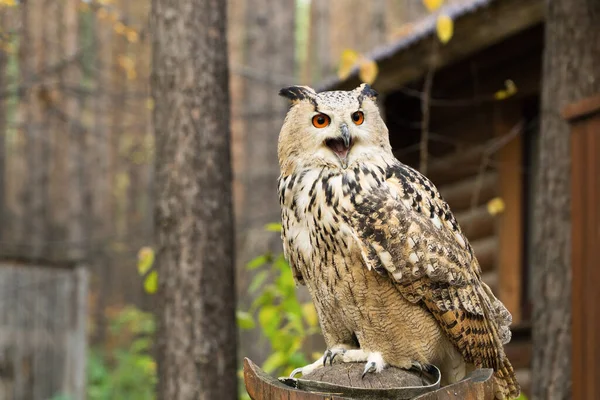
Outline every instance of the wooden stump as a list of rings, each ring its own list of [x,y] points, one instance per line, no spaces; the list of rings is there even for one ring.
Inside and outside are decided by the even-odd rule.
[[[281,378],[277,380],[267,374],[246,357],[244,361],[244,376],[246,389],[253,400],[345,400],[353,399],[438,400],[460,399],[467,400],[494,400],[492,375],[493,371],[489,369],[476,370],[460,382],[441,388],[435,376],[390,367],[378,374],[370,374],[361,379],[364,364],[358,363],[336,364],[318,370],[302,379]]]

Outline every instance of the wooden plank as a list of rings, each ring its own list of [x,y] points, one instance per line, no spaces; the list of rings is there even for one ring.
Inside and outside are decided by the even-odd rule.
[[[71,399],[78,400],[84,400],[86,397],[86,372],[87,350],[87,319],[89,276],[87,268],[80,266],[75,270],[73,275],[75,283],[75,288],[72,299],[72,305],[74,309],[73,322],[73,328],[71,331],[70,352],[71,360],[70,364],[72,367],[70,373],[71,377],[69,391]]]
[[[492,172],[485,172],[480,181],[477,175],[467,178],[458,182],[438,187],[439,190],[444,199],[450,206],[454,214],[463,210],[469,209],[472,205],[473,200],[475,195],[476,199],[475,206],[483,204],[497,195],[498,174]]]
[[[36,264],[28,268],[10,263],[0,263],[0,310],[0,359],[15,372],[11,382],[12,398],[49,398],[57,393],[62,393],[74,399],[85,399],[86,332],[87,310],[87,273],[81,268],[72,270],[49,268]]]
[[[572,246],[572,354],[573,398],[597,398],[600,394],[600,371],[597,367],[597,361],[600,356],[600,339],[597,334],[600,329],[600,293],[596,286],[600,279],[599,258],[596,251],[600,246],[600,163],[600,96],[594,96],[568,106],[561,113],[571,124],[571,137],[572,177],[571,184],[572,196],[571,205],[572,231],[571,236]]]
[[[493,293],[497,293],[498,276],[497,271],[493,270],[495,271],[490,271],[482,273],[482,280],[490,287],[493,292]]]
[[[443,157],[431,160],[428,169],[428,177],[433,181],[436,186],[440,187],[443,185],[470,177],[478,172],[484,155],[485,145],[477,145],[451,153]]]
[[[524,212],[523,175],[523,142],[522,135],[518,135],[498,152],[498,164],[500,195],[505,205],[505,210],[499,217],[499,248],[498,257],[499,279],[498,296],[513,316],[513,324],[519,324],[522,314],[522,267],[524,254],[523,241],[524,224],[523,217]],[[510,131],[521,119],[521,112],[516,103],[498,103],[494,124],[494,129],[498,135],[503,135]]]
[[[487,205],[483,205],[476,208],[467,210],[463,212],[455,213],[455,217],[459,224],[463,233],[471,242],[475,240],[491,236],[495,236],[495,217],[490,214],[487,208]]]
[[[561,112],[564,119],[574,122],[581,118],[590,117],[599,112],[600,112],[600,95],[596,95],[566,106]]]
[[[496,263],[498,252],[498,239],[495,235],[471,242],[475,255],[478,261],[483,272],[493,271],[496,267]]]

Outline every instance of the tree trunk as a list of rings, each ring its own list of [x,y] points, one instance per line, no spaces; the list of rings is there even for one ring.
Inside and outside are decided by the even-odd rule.
[[[84,192],[88,183],[84,181],[85,158],[84,131],[80,123],[80,116],[81,106],[78,98],[74,94],[70,94],[65,97],[64,108],[66,123],[66,132],[68,132],[67,159],[69,220],[67,226],[67,236],[69,244],[66,255],[68,259],[80,261],[86,257],[89,244],[86,237],[85,221],[89,213],[84,204]],[[81,67],[77,55],[79,48],[79,27],[78,0],[66,0],[63,4],[63,28],[64,58],[71,61],[64,70],[62,77],[62,84],[68,87],[78,88],[81,82]]]
[[[569,128],[567,122],[561,118],[560,112],[563,107],[570,103],[600,92],[600,4],[595,0],[547,0],[543,76],[543,88],[541,109],[540,162],[538,167],[536,213],[534,232],[535,263],[533,271],[533,342],[532,389],[533,397],[539,399],[567,399],[571,397],[571,278],[570,261],[571,257],[570,232],[570,161]]]
[[[5,206],[6,190],[7,188],[5,184],[6,166],[6,142],[7,114],[5,96],[0,95],[0,255],[2,252],[3,243],[4,239],[3,234],[6,223],[6,214]],[[5,79],[6,68],[8,61],[8,56],[7,52],[0,50],[0,88],[6,88],[6,77]],[[5,10],[0,9],[0,26],[6,26],[7,17]]]
[[[19,248],[19,256],[35,258],[43,257],[45,252],[44,245],[47,240],[47,165],[43,165],[48,141],[43,119],[47,89],[41,84],[31,82],[40,79],[39,75],[45,67],[45,48],[43,44],[43,28],[44,2],[40,0],[30,0],[22,5],[24,37],[21,43],[22,69],[24,76],[24,80],[29,88],[25,96],[26,102],[24,129],[26,140],[25,148],[27,167],[27,182],[23,194],[23,202],[25,206],[25,217],[23,221],[25,228],[25,236],[18,242]]]
[[[237,397],[234,265],[234,246],[231,189],[228,68],[226,33],[226,2],[218,0],[153,0],[152,16],[153,48],[153,75],[151,84],[154,101],[154,124],[157,154],[156,165],[156,225],[157,261],[159,277],[159,326],[158,343],[159,399],[233,399]]]

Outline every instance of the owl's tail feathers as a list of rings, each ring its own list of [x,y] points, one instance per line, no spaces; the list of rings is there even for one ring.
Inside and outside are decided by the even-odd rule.
[[[519,397],[520,391],[520,386],[517,380],[512,366],[507,357],[505,355],[499,370],[495,371],[494,376],[494,386],[495,396],[497,400],[512,399]]]

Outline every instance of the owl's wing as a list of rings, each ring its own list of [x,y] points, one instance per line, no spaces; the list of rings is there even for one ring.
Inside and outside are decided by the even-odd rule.
[[[512,318],[504,306],[496,299],[480,277],[481,271],[472,249],[447,205],[431,182],[418,172],[398,162],[389,167],[386,173],[386,183],[367,193],[362,193],[362,201],[355,204],[356,210],[351,220],[366,266],[395,281],[400,292],[411,302],[422,304],[431,312],[447,335],[466,360],[480,367],[500,368],[505,358],[502,343],[510,339],[509,325]]]

